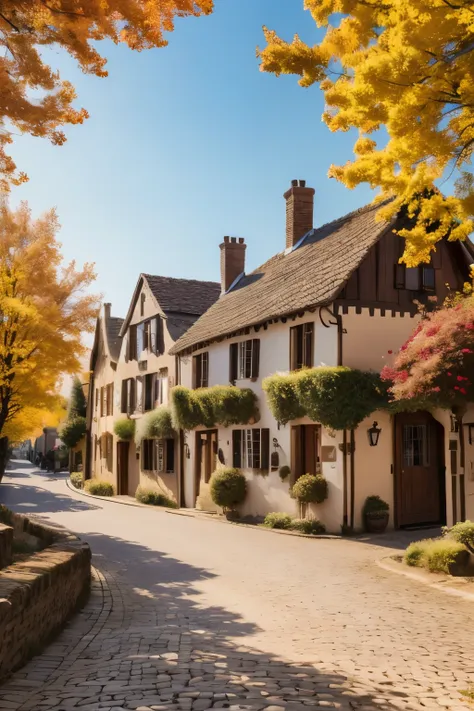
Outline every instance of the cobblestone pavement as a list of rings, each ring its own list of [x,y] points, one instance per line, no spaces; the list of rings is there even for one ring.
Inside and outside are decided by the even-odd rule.
[[[314,706],[363,711],[379,709],[467,709],[458,692],[474,681],[473,601],[459,599],[376,567],[374,560],[393,551],[400,539],[394,536],[381,539],[386,547],[347,540],[312,540],[285,536],[85,498],[66,489],[63,477],[53,479],[18,466],[0,487],[0,500],[13,508],[73,529],[92,545],[96,570],[90,602],[51,645],[0,687],[0,710],[80,710],[205,711],[210,708],[253,711],[309,711]]]

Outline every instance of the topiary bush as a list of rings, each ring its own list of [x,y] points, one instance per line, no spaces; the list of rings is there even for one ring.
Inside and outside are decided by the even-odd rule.
[[[328,487],[327,480],[320,474],[317,475],[305,474],[297,480],[292,489],[292,495],[302,503],[322,503],[328,498]]]
[[[247,483],[245,477],[239,469],[231,468],[224,468],[213,473],[210,482],[210,492],[213,502],[224,509],[224,511],[232,510],[236,506],[244,501],[247,489]]]
[[[294,519],[291,524],[290,529],[302,533],[312,535],[317,535],[325,533],[326,529],[324,525],[319,520],[315,519]]]
[[[468,521],[460,522],[451,527],[444,527],[443,530],[444,535],[464,545],[470,552],[474,554],[474,522]]]
[[[114,432],[119,439],[125,441],[129,441],[133,439],[135,434],[136,425],[134,420],[124,417],[114,422]]]
[[[388,405],[387,387],[382,383],[379,374],[339,366],[337,367],[321,367],[306,369],[288,374],[277,374],[265,379],[263,385],[271,412],[278,421],[283,423],[306,415],[312,420],[334,430],[354,429],[372,412]]]
[[[86,430],[86,418],[81,416],[75,416],[66,421],[66,422],[60,430],[59,435],[62,442],[69,448],[75,447],[81,439],[85,436]]]
[[[274,512],[266,515],[263,525],[268,528],[275,529],[289,530],[291,527],[293,522],[293,518],[288,514],[280,512]]]
[[[247,424],[252,421],[256,422],[259,418],[259,414],[256,394],[250,389],[246,388],[242,389],[234,386],[216,386],[191,390],[182,386],[176,386],[171,391],[171,409],[173,426],[177,429],[191,430],[199,426],[203,426],[209,428],[219,424],[225,427],[238,424]]]
[[[84,485],[83,473],[81,472],[71,472],[70,476],[70,480],[73,486],[78,489],[82,489]]]
[[[281,480],[284,481],[290,476],[291,472],[290,467],[286,465],[284,465],[280,467],[279,471],[279,475]]]
[[[99,496],[114,496],[114,488],[112,484],[106,481],[102,480],[95,479],[91,479],[86,481],[84,485],[85,490],[91,494]]]
[[[438,572],[449,573],[449,566],[457,562],[461,554],[465,553],[466,549],[460,542],[447,538],[438,538],[436,539],[428,539],[412,543],[407,549],[404,555],[404,562],[411,566],[425,567],[431,572]]]
[[[135,497],[139,502],[150,505],[176,509],[178,506],[176,502],[162,493],[158,491],[142,487],[138,487],[135,494]]]

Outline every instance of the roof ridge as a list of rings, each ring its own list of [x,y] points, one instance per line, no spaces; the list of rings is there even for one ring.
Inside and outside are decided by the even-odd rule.
[[[189,282],[199,284],[205,284],[220,285],[220,283],[216,281],[208,280],[204,280],[182,277],[176,277],[161,275],[145,273],[141,273],[141,276],[148,279],[150,278],[157,279],[169,280],[177,282]]]

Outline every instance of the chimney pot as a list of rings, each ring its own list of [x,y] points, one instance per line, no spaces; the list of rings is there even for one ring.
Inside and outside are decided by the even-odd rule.
[[[228,290],[237,277],[245,271],[245,254],[246,246],[244,238],[238,238],[234,237],[230,238],[225,236],[223,242],[220,246],[221,294],[228,292]]]
[[[103,305],[104,311],[104,315],[106,319],[109,319],[111,315],[111,303],[109,302],[105,302]]]
[[[306,186],[306,180],[292,180],[290,189],[285,192],[284,197],[286,201],[286,248],[290,249],[295,246],[298,241],[313,228],[314,189]]]

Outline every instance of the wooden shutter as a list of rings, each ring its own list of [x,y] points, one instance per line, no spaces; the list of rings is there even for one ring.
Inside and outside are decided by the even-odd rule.
[[[260,442],[261,450],[261,459],[260,466],[262,470],[267,471],[269,470],[270,462],[270,431],[267,427],[261,430],[261,444]]]
[[[136,325],[131,325],[129,331],[129,360],[137,360],[137,329]]]
[[[122,380],[121,397],[121,412],[126,414],[127,410],[127,380]]]
[[[144,392],[145,388],[144,387],[143,376],[136,376],[136,405],[135,410],[138,412],[143,412],[144,408]]]
[[[257,379],[259,375],[260,346],[260,339],[252,339],[252,367],[251,378]]]
[[[129,407],[131,412],[134,412],[136,408],[137,401],[136,400],[136,395],[137,391],[136,386],[136,382],[134,378],[133,378],[129,380],[130,384],[130,396]]]
[[[241,468],[242,464],[242,430],[232,430],[232,437],[233,467],[237,468]]]
[[[297,361],[298,347],[298,327],[290,327],[290,353],[289,357],[290,363],[290,370],[296,370],[299,366]]]
[[[198,378],[198,362],[199,356],[193,356],[192,361],[192,386],[193,388],[197,388],[199,387]]]
[[[313,350],[314,328],[314,323],[306,323],[303,327],[303,364],[309,368],[313,367]]]
[[[156,316],[156,354],[164,354],[165,350],[164,341],[164,327],[163,320],[160,316]]]
[[[234,384],[237,379],[238,375],[238,343],[230,344],[229,355],[229,379],[230,383]]]
[[[130,352],[130,335],[128,330],[127,332],[124,339],[124,359],[127,364],[129,362]]]
[[[204,352],[201,356],[202,360],[201,365],[201,387],[208,387],[209,381],[209,352]]]

